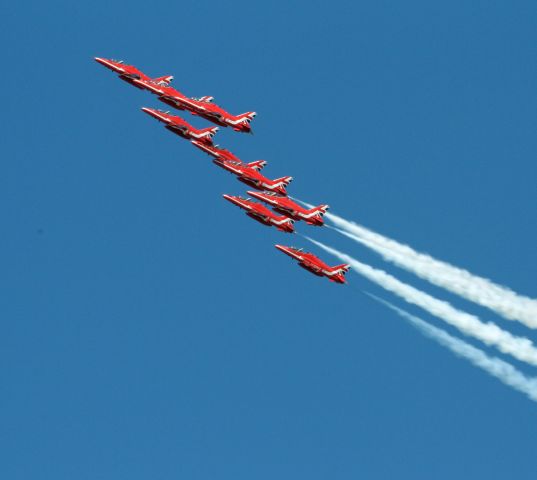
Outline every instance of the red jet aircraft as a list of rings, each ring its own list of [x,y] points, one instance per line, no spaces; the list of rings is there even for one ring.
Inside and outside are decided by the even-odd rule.
[[[248,112],[234,116],[212,102],[215,98],[208,96],[197,98],[194,97],[190,98],[170,87],[160,89],[159,95],[159,99],[165,103],[175,108],[188,111],[194,115],[198,115],[218,125],[225,127],[230,127],[239,132],[252,133],[250,123],[256,115],[256,112]]]
[[[262,201],[272,206],[273,210],[288,216],[296,220],[304,220],[308,225],[322,226],[324,223],[322,217],[329,207],[328,205],[322,205],[309,209],[305,209],[287,197],[278,195],[270,192],[260,192],[248,191],[247,193],[253,197]]]
[[[172,115],[168,112],[165,112],[161,110],[143,107],[142,110],[143,111],[161,122],[166,123],[165,128],[178,135],[188,140],[196,140],[212,146],[212,138],[218,130],[218,127],[214,127],[202,129],[196,129],[180,117]]]
[[[293,220],[285,216],[277,216],[270,210],[261,204],[241,197],[224,194],[223,197],[227,200],[247,211],[246,214],[255,220],[267,226],[275,226],[279,231],[293,233],[294,231]]]
[[[326,264],[313,254],[304,252],[303,249],[279,245],[275,245],[275,247],[284,253],[298,261],[298,265],[318,276],[325,276],[331,281],[342,284],[347,283],[344,276],[350,267],[348,264],[343,264],[331,267]]]
[[[148,90],[157,93],[162,91],[161,88],[168,87],[174,77],[170,75],[152,79],[137,68],[131,65],[127,65],[121,60],[106,59],[98,57],[95,57],[95,61],[118,74],[119,78],[142,90]]]
[[[221,161],[232,161],[242,163],[240,159],[228,150],[221,148],[217,145],[208,145],[194,140],[190,142],[193,143],[192,144],[206,153]]]
[[[259,173],[259,172],[268,162],[261,160],[248,163],[244,163],[233,154],[227,150],[219,148],[216,146],[209,146],[194,140],[190,142],[216,159],[212,162],[236,175],[238,180],[257,189],[272,191],[283,195],[287,195],[286,186],[294,179],[289,176],[271,180]]]
[[[229,161],[221,161],[216,159],[212,162],[236,175],[238,180],[250,186],[260,190],[266,190],[285,195],[287,194],[286,190],[286,186],[292,181],[292,177],[288,176],[279,178],[274,180],[269,179],[258,172],[258,168],[263,168],[259,166],[259,162],[267,163],[262,161],[254,162],[247,164]]]

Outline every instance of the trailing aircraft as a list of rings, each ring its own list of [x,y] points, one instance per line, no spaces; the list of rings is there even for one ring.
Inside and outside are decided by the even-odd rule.
[[[326,277],[331,281],[342,284],[346,283],[345,275],[350,268],[349,264],[343,264],[332,267],[329,266],[311,253],[304,252],[303,248],[298,248],[279,245],[275,245],[275,247],[287,255],[297,260],[299,266],[309,271],[318,276],[322,276]]]

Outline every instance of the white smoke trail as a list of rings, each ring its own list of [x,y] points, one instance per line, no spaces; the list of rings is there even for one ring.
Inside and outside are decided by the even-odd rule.
[[[491,322],[483,323],[478,317],[456,309],[449,303],[438,299],[426,293],[400,281],[382,270],[376,269],[360,262],[346,254],[305,236],[306,239],[345,262],[350,264],[353,270],[387,290],[397,295],[409,303],[417,305],[431,314],[443,320],[457,328],[463,333],[478,339],[490,346],[494,346],[504,353],[509,354],[521,361],[537,366],[537,350],[529,339],[515,336]]]
[[[537,300],[516,293],[506,287],[498,285],[490,280],[473,274],[465,270],[416,251],[409,246],[383,236],[355,223],[333,214],[328,213],[324,216],[336,226],[336,230],[379,254],[386,260],[415,274],[419,277],[475,303],[487,308],[510,320],[517,320],[531,328],[537,328]],[[310,204],[303,203],[311,208]]]
[[[481,350],[449,334],[445,331],[432,325],[402,309],[378,297],[367,292],[363,292],[367,295],[389,308],[408,321],[423,334],[429,337],[450,350],[456,355],[467,360],[475,366],[480,368],[510,387],[525,394],[532,400],[537,402],[537,379],[529,377],[518,370],[512,365],[496,357],[491,357]]]

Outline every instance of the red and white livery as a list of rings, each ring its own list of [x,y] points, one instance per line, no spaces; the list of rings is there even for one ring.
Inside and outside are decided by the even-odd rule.
[[[160,93],[164,87],[168,87],[174,77],[170,75],[154,78],[149,77],[140,70],[134,66],[125,64],[122,60],[104,59],[106,58],[95,57],[95,61],[118,74],[119,78],[142,90],[148,90],[154,93]]]
[[[310,209],[306,209],[296,203],[286,196],[277,195],[277,194],[269,192],[262,192],[248,191],[247,193],[253,197],[264,202],[272,207],[276,211],[292,218],[295,220],[301,220],[310,225],[321,226],[324,224],[322,217],[329,207],[328,205],[321,205]]]
[[[160,89],[161,93],[157,92],[161,101],[175,108],[189,111],[191,114],[200,116],[211,122],[224,127],[230,127],[235,131],[248,133],[252,132],[250,123],[256,115],[256,112],[248,112],[237,115],[233,115],[213,103],[214,98],[210,96],[205,96],[197,98],[194,97],[190,98],[175,89],[170,87]]]
[[[161,122],[165,124],[165,128],[174,133],[188,140],[196,140],[208,145],[212,145],[212,137],[218,132],[218,127],[214,127],[202,129],[197,129],[180,117],[161,110],[143,107],[141,110]]]
[[[208,145],[202,142],[194,140],[190,142],[195,146],[216,159],[222,161],[232,161],[242,163],[242,161],[238,157],[228,150],[221,148],[217,145]]]
[[[239,181],[259,190],[265,190],[274,192],[283,195],[287,195],[286,188],[294,178],[289,176],[271,180],[259,173],[259,172],[268,162],[261,160],[245,163],[229,151],[215,146],[206,145],[197,141],[191,141],[192,144],[214,157],[213,163],[236,175]]]
[[[274,226],[279,230],[283,232],[293,233],[294,231],[293,220],[285,216],[278,216],[268,208],[261,204],[241,197],[224,194],[223,197],[227,200],[245,210],[246,210],[246,214],[255,220],[267,226]]]
[[[292,181],[292,177],[289,176],[271,180],[259,173],[257,169],[260,161],[247,164],[229,161],[222,161],[215,159],[213,163],[236,175],[238,180],[254,188],[261,190],[266,190],[281,194],[282,195],[287,195],[286,186]]]
[[[326,264],[313,254],[305,252],[303,249],[280,245],[275,245],[275,247],[287,255],[297,260],[299,265],[300,266],[318,276],[322,276],[326,277],[331,281],[342,284],[346,283],[345,277],[344,277],[350,268],[349,264],[343,264],[331,267]]]

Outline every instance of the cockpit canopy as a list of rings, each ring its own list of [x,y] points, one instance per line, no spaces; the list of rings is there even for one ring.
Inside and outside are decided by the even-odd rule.
[[[203,96],[201,97],[191,97],[192,99],[193,100],[207,103],[211,103],[214,99],[214,97],[210,96]]]

